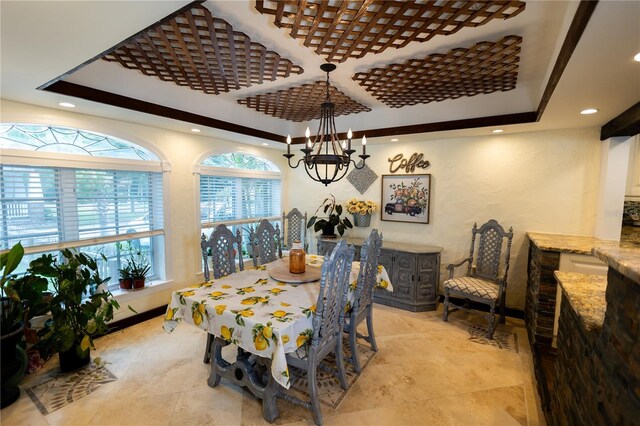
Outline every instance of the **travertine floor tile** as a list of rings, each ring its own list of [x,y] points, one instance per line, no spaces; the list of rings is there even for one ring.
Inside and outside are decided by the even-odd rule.
[[[375,304],[374,324],[379,350],[337,409],[322,406],[325,424],[354,425],[457,424],[544,424],[540,410],[528,341],[522,320],[510,319],[498,328],[517,334],[519,353],[469,341],[468,324],[486,325],[482,317],[461,312],[451,314],[449,322],[442,322],[442,308],[435,312],[413,313]],[[20,400],[0,413],[3,426],[21,425],[197,425],[201,424],[242,425],[267,424],[262,417],[261,402],[248,392],[224,380],[214,390],[206,385],[211,366],[202,362],[206,333],[185,323],[169,335],[162,330],[162,316],[96,340],[94,358],[99,356],[119,380],[104,385],[89,395],[44,417],[24,392]],[[313,425],[311,411],[278,399],[279,415],[274,424]],[[24,389],[46,379],[45,374],[58,371],[56,358],[49,361],[42,370],[26,378],[20,386]],[[225,359],[234,359],[235,347],[224,347]],[[364,323],[359,330],[366,335]]]

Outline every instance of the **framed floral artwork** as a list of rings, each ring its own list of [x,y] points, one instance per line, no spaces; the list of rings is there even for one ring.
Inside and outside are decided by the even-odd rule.
[[[406,222],[424,224],[428,224],[429,220],[431,184],[431,175],[427,174],[413,175],[382,175],[381,208],[381,219],[385,221]]]

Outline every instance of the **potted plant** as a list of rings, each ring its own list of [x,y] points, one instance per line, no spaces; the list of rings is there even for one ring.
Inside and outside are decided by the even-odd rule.
[[[135,254],[131,254],[128,260],[127,259],[133,289],[143,288],[145,285],[146,276],[150,270],[150,264],[146,256],[139,250]]]
[[[354,223],[355,227],[366,227],[370,226],[371,214],[375,212],[377,208],[376,202],[370,201],[363,201],[353,198],[348,202],[346,207],[348,212],[353,215]]]
[[[26,353],[19,346],[23,336],[24,324],[32,315],[40,313],[43,309],[42,294],[47,288],[47,281],[42,278],[28,272],[20,276],[12,275],[23,259],[24,251],[23,246],[19,243],[0,256],[0,265],[2,269],[1,288],[0,344],[1,352],[0,356],[1,376],[1,408],[8,406],[18,399],[20,391],[16,385],[23,376],[27,365]]]
[[[111,278],[100,278],[96,259],[74,250],[66,249],[60,252],[63,261],[59,262],[50,254],[44,255],[30,263],[30,271],[47,278],[55,292],[49,304],[52,318],[47,321],[43,330],[39,333],[43,344],[51,346],[59,352],[61,371],[70,371],[90,363],[90,348],[94,347],[92,336],[105,333],[108,329],[107,322],[113,319],[114,309],[118,309],[119,305],[105,285]]]
[[[131,266],[128,264],[118,270],[120,278],[119,279],[119,285],[121,289],[132,289],[133,285],[133,280],[131,274]]]
[[[348,218],[341,218],[340,216],[344,210],[340,204],[336,204],[335,198],[331,193],[329,198],[325,198],[314,214],[309,220],[306,227],[309,228],[313,225],[315,233],[322,230],[322,235],[326,237],[335,237],[335,229],[337,229],[340,236],[342,236],[346,228],[354,228]],[[321,208],[327,219],[323,218],[319,219],[317,215]]]

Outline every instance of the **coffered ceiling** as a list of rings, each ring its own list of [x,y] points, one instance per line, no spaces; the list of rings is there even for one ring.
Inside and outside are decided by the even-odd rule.
[[[307,125],[314,128],[325,95],[326,75],[318,67],[327,61],[338,65],[329,80],[330,97],[336,105],[336,122],[339,132],[353,128],[357,136],[411,135],[424,138],[424,132],[454,130],[461,135],[487,133],[487,126],[509,126],[514,131],[569,127],[601,126],[640,100],[640,63],[631,60],[640,50],[640,2],[602,1],[587,8],[574,1],[286,1],[209,1],[199,2],[170,1],[80,2],[2,2],[2,98],[50,106],[61,100],[71,100],[87,113],[185,131],[195,126],[212,135],[241,141],[266,139],[283,142],[287,134],[300,137]],[[599,114],[585,118],[577,113],[590,105],[601,110]],[[585,32],[576,31],[576,20],[581,20]],[[562,46],[577,37],[570,49]],[[580,93],[570,92],[577,84]]]

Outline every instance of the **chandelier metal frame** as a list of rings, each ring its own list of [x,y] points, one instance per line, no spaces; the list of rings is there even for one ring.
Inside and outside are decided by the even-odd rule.
[[[289,167],[295,169],[302,163],[307,174],[311,179],[326,185],[341,180],[346,174],[351,164],[357,169],[362,169],[370,156],[366,154],[366,136],[362,138],[363,153],[357,156],[362,160],[360,167],[351,157],[355,152],[351,147],[352,133],[350,128],[346,140],[341,141],[336,131],[335,120],[335,104],[331,101],[330,94],[329,74],[336,69],[336,64],[326,63],[319,68],[327,74],[326,81],[326,93],[325,100],[321,105],[321,115],[317,133],[312,142],[310,138],[310,132],[308,126],[305,134],[306,138],[305,147],[300,150],[305,155],[293,165],[291,160],[294,156],[291,152],[291,137],[287,136],[287,154],[282,155],[287,158]]]

